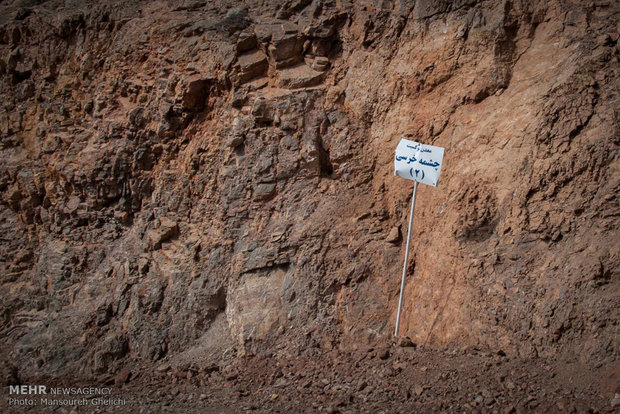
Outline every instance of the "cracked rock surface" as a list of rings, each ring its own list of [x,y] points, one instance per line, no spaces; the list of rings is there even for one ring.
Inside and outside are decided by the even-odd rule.
[[[365,406],[388,410],[410,401],[411,410],[572,410],[609,408],[618,389],[619,245],[618,12],[614,2],[454,1],[208,1],[81,2],[8,0],[0,3],[0,343],[3,383],[34,383],[37,379],[163,383],[227,388],[242,402],[265,369],[275,377],[260,386],[286,390],[260,394],[269,410],[296,410],[292,392],[325,397],[309,410],[358,412]],[[440,186],[419,188],[400,331],[432,359],[436,383],[426,382],[415,369],[419,356],[391,357],[399,346],[385,343],[393,333],[405,244],[411,183],[393,176],[393,151],[402,137],[446,148]],[[494,369],[511,360],[500,389],[479,378],[472,383],[456,385],[470,371]],[[559,387],[528,388],[530,382],[568,381],[570,368],[583,373],[569,395]],[[343,365],[328,377],[304,379],[300,372],[319,373],[340,357]],[[228,398],[226,392],[199,399],[200,391],[186,409]],[[409,391],[388,386],[401,374],[417,383]],[[446,366],[436,352],[446,351],[461,368]],[[285,368],[271,372],[264,360],[276,361]],[[359,378],[388,370],[364,385]],[[445,384],[445,393],[427,388]],[[472,349],[488,354],[466,357]]]

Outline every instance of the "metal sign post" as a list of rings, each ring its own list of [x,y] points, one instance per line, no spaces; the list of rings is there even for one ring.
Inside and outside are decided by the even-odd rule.
[[[398,336],[399,330],[399,325],[402,306],[403,295],[405,284],[406,271],[407,265],[410,242],[413,216],[414,212],[416,195],[418,182],[415,180],[414,186],[408,226],[406,247],[400,289],[400,293],[399,298],[397,315],[394,336]]]
[[[414,186],[408,225],[407,238],[400,288],[398,307],[394,335],[398,337],[405,282],[412,227],[416,196],[418,182],[437,187],[442,164],[444,149],[440,147],[422,144],[405,139],[401,139],[396,150],[395,163],[395,175],[414,181]]]

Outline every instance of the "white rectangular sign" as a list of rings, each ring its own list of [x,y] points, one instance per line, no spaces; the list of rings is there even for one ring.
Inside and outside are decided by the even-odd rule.
[[[443,159],[444,148],[435,146],[427,145],[405,139],[401,139],[396,149],[395,160],[395,175],[429,185],[436,187],[438,183]]]

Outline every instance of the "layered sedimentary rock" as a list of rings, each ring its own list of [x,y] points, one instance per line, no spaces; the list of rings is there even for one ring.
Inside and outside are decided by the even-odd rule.
[[[419,188],[401,332],[426,347],[480,347],[522,356],[577,355],[586,364],[605,364],[617,359],[618,247],[618,28],[614,3],[402,1],[372,2],[327,1],[251,2],[241,9],[236,2],[140,2],[128,7],[121,3],[5,2],[0,6],[0,133],[1,301],[3,366],[15,366],[21,378],[67,374],[88,376],[113,373],[128,365],[147,370],[158,360],[207,366],[266,349],[290,355],[314,348],[354,348],[393,332],[411,184],[392,175],[393,151],[401,137],[447,148],[440,185]]]

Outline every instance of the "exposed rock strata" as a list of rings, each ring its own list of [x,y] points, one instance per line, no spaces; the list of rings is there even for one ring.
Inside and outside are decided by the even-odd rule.
[[[593,366],[605,366],[617,359],[619,239],[618,88],[617,16],[612,3],[402,1],[372,3],[303,1],[236,8],[237,2],[106,4],[71,5],[50,1],[24,8],[10,1],[0,5],[0,97],[1,299],[3,365],[18,367],[21,379],[45,374],[87,376],[114,373],[127,366],[149,366],[162,358],[179,365],[192,356],[205,366],[269,348],[275,353],[294,354],[311,348],[356,347],[392,332],[396,307],[410,184],[392,176],[392,152],[402,135],[447,149],[440,187],[420,188],[407,286],[402,332],[423,346],[456,348],[474,346],[526,357],[572,355]]]

